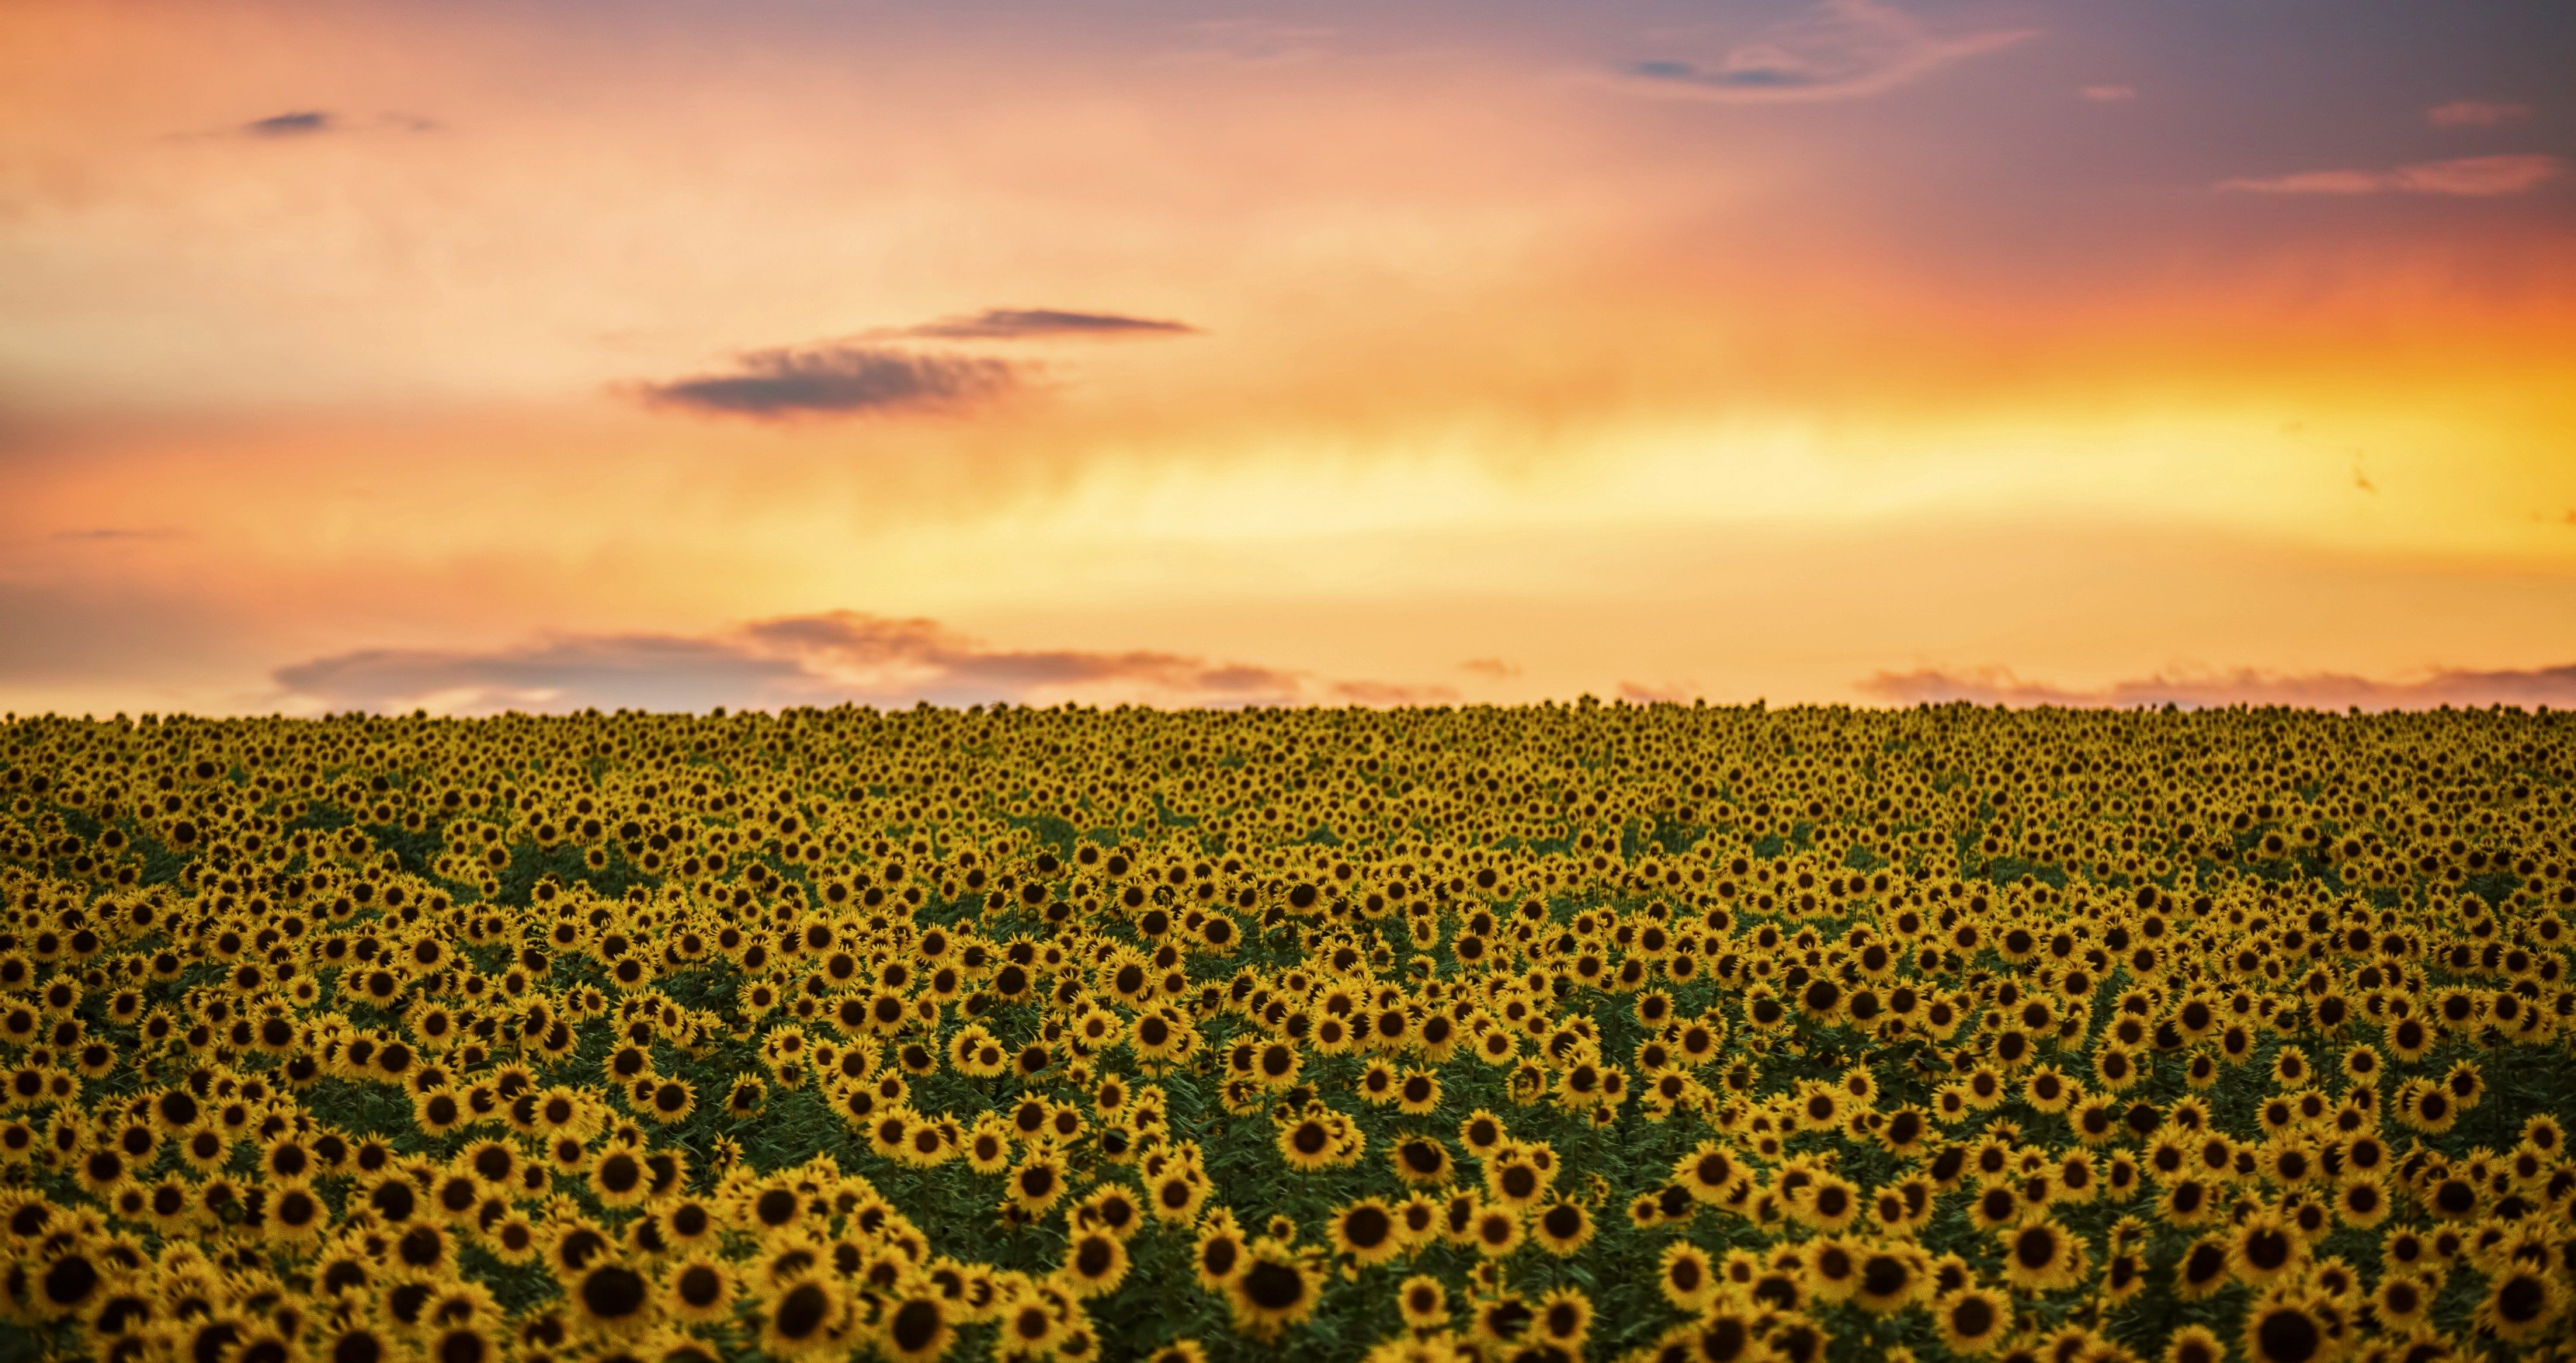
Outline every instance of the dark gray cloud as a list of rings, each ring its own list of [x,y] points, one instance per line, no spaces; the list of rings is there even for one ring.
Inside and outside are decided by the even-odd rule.
[[[2013,29],[1942,34],[1931,31],[1906,10],[1871,0],[1824,0],[1804,13],[1733,41],[1709,57],[1664,57],[1629,62],[1619,70],[1619,82],[1637,93],[1724,102],[1826,101],[1879,95],[1958,60],[2007,47],[2036,35],[2033,29]]]
[[[1675,81],[1715,89],[1768,90],[1792,89],[1818,84],[1822,78],[1815,73],[1776,66],[1755,66],[1710,70],[1688,62],[1672,60],[1650,60],[1632,63],[1629,74],[1649,79]]]
[[[878,705],[1127,701],[1198,708],[1329,703],[1380,705],[1435,702],[1453,698],[1448,689],[1314,678],[1301,673],[1161,651],[1023,650],[990,647],[927,618],[896,619],[845,611],[760,621],[707,637],[653,634],[562,635],[493,650],[362,650],[277,668],[278,704],[308,710],[432,711],[453,714],[565,711],[588,707],[699,711],[718,705],[748,709],[853,703]]]
[[[640,385],[636,392],[647,404],[704,413],[774,419],[811,415],[848,415],[908,410],[950,409],[1003,396],[1021,384],[1020,366],[991,357],[926,354],[871,346],[827,345],[801,349],[781,348],[741,353],[735,371]]]
[[[2319,709],[2409,710],[2501,704],[2576,708],[2576,664],[2521,670],[2442,669],[2415,680],[2385,680],[2338,673],[2278,674],[2245,669],[2211,675],[2134,679],[2090,690],[2023,681],[2004,669],[1980,669],[1960,674],[1933,670],[1877,674],[1860,684],[1864,692],[1898,704],[1964,700],[1982,704],[2092,708],[2173,705],[2190,709],[2242,704],[2290,706]]]
[[[882,334],[939,340],[988,340],[1185,335],[1196,334],[1199,329],[1182,322],[1113,314],[1045,309],[989,309],[973,315],[940,319]]]
[[[251,136],[274,138],[305,136],[328,131],[338,126],[338,121],[330,112],[318,110],[303,110],[283,113],[243,124],[240,131]]]

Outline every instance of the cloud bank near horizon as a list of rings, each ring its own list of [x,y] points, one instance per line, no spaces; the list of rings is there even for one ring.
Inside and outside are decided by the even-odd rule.
[[[932,620],[837,611],[756,621],[711,635],[562,633],[495,649],[370,649],[331,655],[281,667],[273,673],[278,706],[297,713],[428,711],[444,715],[481,715],[511,711],[555,713],[592,708],[700,711],[720,706],[758,709],[834,705],[1140,703],[1182,708],[1300,705],[1390,705],[1438,703],[1456,698],[1450,688],[1316,677],[1310,673],[1153,650],[1017,649],[991,646]]]
[[[2390,680],[2327,672],[2275,673],[2250,669],[2123,680],[2098,688],[2075,688],[2025,680],[1998,666],[1953,673],[1935,669],[1878,673],[1860,684],[1866,695],[1899,704],[1963,701],[1989,705],[2112,708],[2171,705],[2194,709],[2243,705],[2379,711],[2503,705],[2576,708],[2576,664],[2517,670],[2437,669],[2413,679]]]

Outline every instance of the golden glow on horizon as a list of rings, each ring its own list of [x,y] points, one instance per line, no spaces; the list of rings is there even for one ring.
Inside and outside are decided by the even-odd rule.
[[[919,26],[870,42],[698,44],[677,18],[615,39],[539,14],[376,7],[303,17],[217,5],[109,10],[35,3],[0,17],[0,410],[0,625],[79,632],[90,617],[201,616],[209,641],[157,655],[119,633],[0,679],[0,706],[149,691],[220,709],[257,705],[274,667],[366,647],[489,648],[551,632],[714,634],[742,621],[841,610],[934,617],[1036,647],[1185,649],[1509,698],[1636,681],[1840,700],[1881,669],[2007,665],[2081,683],[2167,665],[2372,670],[2565,663],[2576,598],[2576,232],[2508,202],[2329,203],[2150,182],[2103,191],[2142,221],[2068,223],[2068,239],[1969,245],[1979,212],[2051,223],[2053,183],[1962,188],[1919,233],[1889,230],[1899,159],[1869,149],[1913,120],[1981,116],[1957,71],[1854,85],[1854,103],[1736,109],[1649,100],[1507,44],[1241,58],[1175,30],[976,49]],[[1018,391],[965,409],[766,422],[642,406],[637,385],[726,372],[739,352],[820,344],[996,307],[1063,307],[1188,322],[1190,336],[894,343],[1015,363]],[[1717,565],[1811,598],[1742,641],[1640,644],[1571,623],[1647,594],[1697,619],[1746,608]],[[2179,544],[2231,545],[2244,602],[2131,630],[2050,627],[2147,594]],[[1892,622],[1867,572],[1822,567],[1837,555],[1961,593]],[[2264,627],[2267,593],[2340,614],[2341,634]],[[2536,582],[2465,634],[2461,583]],[[2088,539],[2101,561],[2049,577],[2020,546]],[[2153,97],[2097,108],[2066,84],[2069,120],[2156,117]],[[2047,57],[2036,41],[1960,59],[1998,73]],[[315,132],[256,136],[250,119],[328,110]],[[2016,582],[2002,625],[1968,583]],[[1508,651],[1519,671],[1459,675],[1461,661]]]

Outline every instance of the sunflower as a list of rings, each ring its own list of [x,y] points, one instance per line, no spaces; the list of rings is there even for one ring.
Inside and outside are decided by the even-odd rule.
[[[1470,1318],[1469,1337],[1475,1343],[1500,1348],[1511,1348],[1527,1336],[1536,1320],[1536,1311],[1517,1293],[1502,1292],[1478,1301]]]
[[[1031,1216],[1042,1215],[1066,1195],[1069,1183],[1062,1159],[1050,1147],[1033,1147],[1009,1172],[1007,1197],[1010,1205]]]
[[[2227,1363],[2228,1351],[2223,1341],[2207,1327],[2199,1325],[2186,1325],[2179,1328],[2169,1337],[2161,1363]]]
[[[603,1149],[591,1163],[588,1173],[588,1186],[602,1206],[614,1209],[639,1205],[650,1195],[649,1176],[642,1150],[619,1145],[611,1145]]]
[[[1408,1328],[1419,1331],[1435,1330],[1448,1323],[1450,1316],[1446,1289],[1439,1279],[1426,1274],[1418,1274],[1404,1280],[1398,1287],[1397,1300],[1401,1319]]]
[[[1039,1357],[1049,1352],[1067,1332],[1067,1312],[1038,1293],[1023,1294],[1008,1302],[999,1313],[999,1341],[1006,1342],[1013,1356]]]
[[[1536,1305],[1536,1334],[1546,1343],[1572,1357],[1588,1334],[1593,1320],[1593,1303],[1580,1289],[1572,1286],[1561,1286],[1545,1294]]]
[[[652,1081],[639,1080],[635,1086],[635,1104],[655,1122],[667,1125],[685,1121],[696,1109],[695,1088],[686,1080],[674,1077],[663,1077]]]
[[[2394,1272],[2384,1275],[2377,1290],[2371,1296],[2371,1305],[2378,1318],[2387,1326],[2403,1329],[2423,1320],[2432,1307],[2437,1291],[2436,1286],[2410,1273]]]
[[[826,1277],[808,1276],[788,1280],[772,1290],[762,1305],[759,1344],[763,1352],[778,1357],[795,1357],[832,1348],[850,1309],[838,1286]]]
[[[1807,1242],[1796,1266],[1801,1273],[1799,1296],[1803,1299],[1830,1305],[1846,1301],[1858,1290],[1860,1258],[1854,1245],[1838,1236],[1828,1236]]]
[[[455,1248],[452,1236],[436,1222],[424,1219],[411,1223],[393,1240],[392,1259],[405,1270],[422,1274],[436,1275],[451,1268]]]
[[[1692,1151],[1676,1161],[1672,1176],[1674,1182],[1688,1189],[1693,1198],[1705,1203],[1716,1203],[1740,1173],[1735,1157],[1714,1140],[1704,1140]]]
[[[1934,1304],[1936,1324],[1944,1346],[1955,1354],[1975,1356],[1992,1353],[2005,1339],[2013,1323],[2010,1300],[1991,1289],[1969,1288],[1946,1296]]]
[[[443,1363],[489,1363],[504,1356],[504,1343],[493,1327],[471,1321],[440,1328],[427,1337],[425,1356]],[[282,1340],[271,1343],[254,1338],[242,1345],[239,1357],[250,1358],[290,1356]]]
[[[1131,1189],[1118,1183],[1107,1183],[1097,1187],[1076,1205],[1069,1222],[1078,1227],[1101,1229],[1123,1240],[1132,1236],[1142,1225],[1143,1211]]]
[[[407,1348],[418,1348],[417,1344],[402,1341],[370,1318],[337,1321],[307,1336],[304,1342],[310,1352],[305,1356],[340,1361],[390,1360],[406,1356]]]
[[[1247,1244],[1230,1211],[1221,1208],[1207,1218],[1196,1240],[1193,1259],[1197,1281],[1209,1292],[1225,1292],[1244,1269],[1247,1257]]]
[[[2479,1327],[2512,1344],[2534,1343],[2550,1332],[2566,1312],[2568,1291],[2544,1266],[2510,1262],[2502,1272],[2492,1275],[2487,1294],[2474,1313]]]
[[[1831,1175],[1819,1175],[1788,1202],[1790,1218],[1825,1234],[1837,1233],[1851,1226],[1865,1206],[1857,1188],[1841,1178]]]
[[[2360,1228],[2374,1227],[2385,1219],[2390,1209],[2386,1190],[2378,1178],[2371,1175],[2351,1175],[2336,1190],[2334,1200],[2334,1215],[2345,1225]]]
[[[1970,1224],[1980,1230],[1998,1230],[2012,1226],[2022,1218],[2025,1208],[2022,1200],[2009,1184],[1994,1183],[1980,1188],[1968,1204],[1967,1213]]]
[[[625,1333],[639,1330],[652,1323],[653,1295],[649,1281],[634,1268],[612,1259],[597,1259],[567,1282],[567,1296],[577,1319],[595,1330]]]
[[[1484,1258],[1497,1260],[1508,1257],[1520,1247],[1525,1237],[1525,1228],[1521,1217],[1511,1208],[1489,1205],[1482,1206],[1470,1219],[1467,1230],[1468,1241]]]
[[[660,1296],[662,1313],[671,1318],[692,1323],[718,1320],[729,1316],[740,1285],[731,1267],[719,1259],[695,1256],[676,1265],[665,1275]]]
[[[1396,1256],[1405,1246],[1400,1223],[1384,1202],[1376,1198],[1365,1198],[1335,1212],[1328,1221],[1327,1232],[1334,1249],[1362,1268],[1384,1262]]]
[[[2081,1088],[2053,1066],[2041,1066],[2024,1075],[2021,1088],[2024,1101],[2035,1110],[2052,1114],[2064,1111],[2082,1097]]]
[[[329,1208],[308,1184],[292,1182],[269,1188],[267,1227],[270,1234],[282,1243],[291,1246],[308,1245],[318,1240],[328,1225]]]
[[[1449,1181],[1455,1165],[1446,1146],[1432,1137],[1417,1135],[1399,1138],[1390,1148],[1390,1156],[1398,1176],[1408,1183],[1419,1185],[1435,1185]]]
[[[1559,1200],[1539,1209],[1530,1222],[1531,1230],[1541,1247],[1552,1255],[1562,1258],[1576,1254],[1595,1234],[1595,1225],[1588,1211],[1579,1203]]]
[[[1767,1346],[1757,1331],[1758,1319],[1737,1309],[1720,1309],[1704,1314],[1699,1321],[1678,1326],[1667,1333],[1651,1357],[1657,1360],[1704,1361],[1708,1363],[1742,1363],[1779,1356],[1776,1350]]]
[[[1865,1250],[1860,1256],[1852,1299],[1870,1313],[1883,1315],[1905,1310],[1929,1295],[1932,1283],[1931,1269],[1919,1251],[1903,1246],[1887,1246]]]
[[[2173,1270],[2175,1295],[2187,1301],[2204,1298],[2216,1292],[2228,1282],[2232,1261],[2229,1238],[2215,1234],[2204,1236],[2188,1245]]]
[[[1394,1099],[1399,1111],[1408,1115],[1425,1115],[1437,1109],[1441,1098],[1441,1087],[1436,1074],[1429,1070],[1417,1068],[1406,1071],[1394,1087]]]
[[[1180,1165],[1151,1176],[1147,1192],[1147,1205],[1158,1219],[1188,1223],[1196,1218],[1210,1191],[1203,1174],[1193,1165]]]
[[[934,1294],[917,1294],[904,1297],[884,1313],[877,1327],[878,1348],[889,1357],[900,1360],[924,1360],[940,1357],[956,1339],[948,1302]]]
[[[1682,1311],[1698,1311],[1714,1298],[1722,1284],[1714,1265],[1710,1261],[1706,1251],[1686,1240],[1675,1240],[1665,1247],[1659,1263],[1658,1283],[1665,1298]]]
[[[1534,1150],[1511,1144],[1488,1155],[1484,1171],[1484,1184],[1487,1195],[1492,1201],[1516,1211],[1534,1204],[1548,1189],[1552,1175],[1552,1164]]]
[[[1919,1174],[1907,1177],[1872,1194],[1868,1203],[1869,1212],[1877,1228],[1888,1235],[1908,1236],[1930,1220],[1934,1207],[1935,1189],[1928,1179]]]
[[[1283,1159],[1292,1170],[1311,1172],[1339,1162],[1340,1138],[1331,1122],[1323,1115],[1309,1114],[1279,1125],[1275,1143]]]
[[[2252,1363],[2308,1363],[2335,1353],[2336,1343],[2329,1320],[2311,1305],[2295,1300],[2275,1300],[2258,1304],[2246,1312],[2241,1339],[2242,1354]]]
[[[1272,1239],[1258,1241],[1245,1256],[1241,1270],[1226,1287],[1238,1330],[1264,1341],[1274,1340],[1282,1329],[1306,1319],[1315,1309],[1320,1286],[1313,1270],[1299,1257]]]
[[[2306,1240],[2275,1212],[2258,1211],[2237,1224],[2229,1236],[2230,1273],[2249,1285],[2262,1286],[2294,1268],[2306,1258]]]

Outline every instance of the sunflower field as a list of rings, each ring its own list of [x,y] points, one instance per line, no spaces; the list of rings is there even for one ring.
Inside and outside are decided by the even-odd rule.
[[[1633,706],[1182,712],[1074,707],[230,720],[12,718],[0,733],[0,1357],[267,1363],[773,1359],[1992,1360],[1998,1363],[2563,1357],[2575,1352],[2576,722],[2509,709],[2383,715]]]

